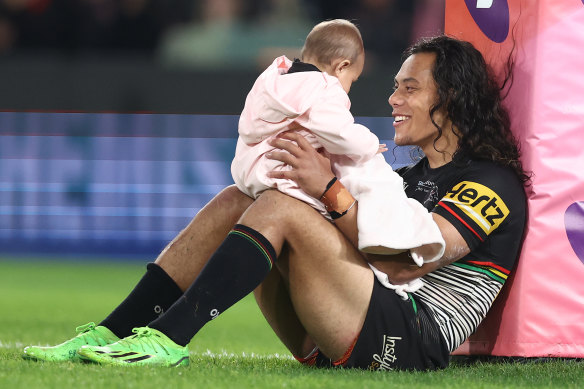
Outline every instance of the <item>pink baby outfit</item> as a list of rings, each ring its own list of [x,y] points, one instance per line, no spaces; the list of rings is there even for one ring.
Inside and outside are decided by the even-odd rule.
[[[292,180],[268,178],[267,173],[274,170],[289,170],[289,166],[277,161],[267,159],[264,154],[275,149],[267,141],[284,131],[297,130],[316,148],[324,148],[331,161],[334,172],[349,191],[359,202],[358,211],[359,249],[365,252],[382,254],[396,250],[415,249],[426,244],[424,252],[413,256],[419,265],[439,259],[444,251],[444,241],[438,228],[425,208],[418,202],[405,196],[402,179],[378,152],[379,139],[365,127],[355,123],[350,110],[350,100],[337,78],[320,71],[303,71],[286,74],[293,64],[289,59],[284,56],[278,58],[259,76],[248,95],[239,122],[239,136],[235,156],[231,166],[232,176],[239,190],[256,199],[265,189],[273,188],[308,203],[328,218],[328,214],[321,202],[303,192]]]

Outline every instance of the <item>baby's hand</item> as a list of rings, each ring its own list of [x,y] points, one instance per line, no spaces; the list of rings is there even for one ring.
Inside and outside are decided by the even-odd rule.
[[[382,153],[386,151],[388,151],[387,145],[385,144],[380,144],[378,149],[377,153]]]

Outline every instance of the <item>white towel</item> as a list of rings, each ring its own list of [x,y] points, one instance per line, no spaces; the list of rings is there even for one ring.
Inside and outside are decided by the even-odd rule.
[[[404,301],[408,299],[407,293],[411,293],[417,291],[423,286],[423,282],[418,278],[411,281],[406,284],[396,285],[391,283],[387,274],[377,269],[373,265],[369,264],[370,267],[373,271],[376,277],[380,282],[383,286],[389,289],[393,289]]]
[[[364,252],[374,254],[393,254],[397,252],[410,250],[412,258],[420,266],[424,263],[435,261],[442,257],[445,247],[445,243],[438,227],[429,212],[417,201],[406,196],[403,187],[403,180],[385,161],[382,155],[378,155],[360,166],[339,166],[341,181],[359,202],[357,218],[358,228],[358,248]]]

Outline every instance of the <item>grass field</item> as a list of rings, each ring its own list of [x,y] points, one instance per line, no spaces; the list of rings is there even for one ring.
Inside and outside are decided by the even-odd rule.
[[[205,327],[191,344],[191,366],[182,368],[131,368],[109,367],[77,363],[39,363],[21,359],[22,347],[31,344],[55,344],[73,336],[75,327],[90,321],[98,322],[123,299],[144,272],[144,263],[130,262],[63,262],[47,260],[40,261],[0,259],[0,388],[268,388],[280,387],[293,388],[580,388],[584,388],[584,362],[563,361],[519,363],[479,362],[468,365],[454,364],[446,370],[426,373],[416,372],[377,372],[342,370],[322,370],[303,367],[292,359],[264,321],[251,296],[242,301]]]

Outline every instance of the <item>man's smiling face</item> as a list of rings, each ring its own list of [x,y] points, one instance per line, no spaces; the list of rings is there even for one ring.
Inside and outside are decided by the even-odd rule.
[[[418,53],[412,55],[405,60],[395,78],[395,90],[388,100],[393,109],[395,133],[394,143],[399,146],[408,145],[416,145],[425,150],[429,147],[433,147],[433,142],[439,132],[432,122],[429,113],[438,98],[437,91],[437,86],[432,73],[436,55],[432,53]],[[442,125],[444,115],[440,112],[436,112],[433,119],[438,125]]]

